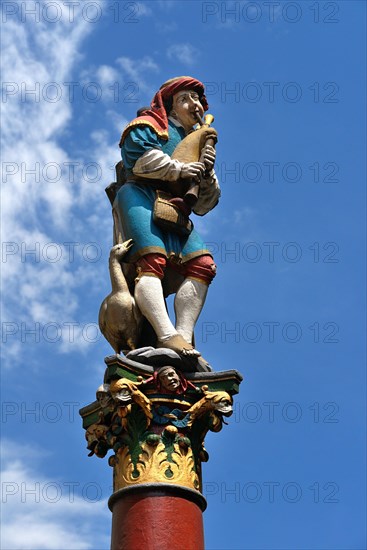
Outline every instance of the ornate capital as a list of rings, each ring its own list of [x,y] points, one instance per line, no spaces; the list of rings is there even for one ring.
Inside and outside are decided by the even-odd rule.
[[[208,454],[204,446],[204,438],[208,431],[218,432],[222,429],[224,418],[232,415],[233,395],[237,393],[242,377],[237,371],[183,374],[173,367],[167,366],[155,370],[116,355],[106,359],[107,367],[104,383],[97,391],[97,401],[80,410],[86,432],[87,446],[90,456],[95,455],[102,458],[111,450],[113,454],[107,460],[114,470],[114,491],[141,484],[152,483],[174,484],[201,491],[201,463],[208,460]]]

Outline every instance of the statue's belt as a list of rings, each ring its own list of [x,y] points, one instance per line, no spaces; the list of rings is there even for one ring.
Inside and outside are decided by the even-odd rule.
[[[144,178],[133,175],[127,177],[126,183],[133,183],[146,185],[155,191],[161,191],[171,196],[171,198],[175,197],[179,197],[183,198],[190,184],[191,183],[183,180],[179,180],[175,182],[166,181]]]
[[[151,179],[138,177],[134,175],[135,176],[129,176],[127,179],[127,183],[135,183],[140,184],[140,183],[148,185],[151,188],[156,191],[161,190],[159,191],[169,192],[167,182],[163,182],[165,181]]]

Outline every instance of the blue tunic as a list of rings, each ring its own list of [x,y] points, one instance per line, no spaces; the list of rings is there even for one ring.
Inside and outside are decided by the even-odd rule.
[[[129,181],[133,174],[132,170],[137,160],[147,151],[151,149],[159,149],[170,156],[179,142],[186,136],[183,128],[177,127],[169,120],[169,140],[164,140],[159,138],[155,132],[147,126],[138,126],[132,129],[126,137],[121,149],[121,154],[127,175],[127,182],[120,189],[115,200],[114,207],[118,213],[124,239],[133,239],[134,244],[126,257],[126,261],[133,262],[148,253],[159,253],[167,257],[183,263],[201,255],[207,254],[211,255],[198,233],[194,228],[188,237],[184,237],[172,232],[168,232],[158,227],[153,220],[153,210],[155,198],[155,190],[148,184]],[[156,180],[150,180],[153,184]]]

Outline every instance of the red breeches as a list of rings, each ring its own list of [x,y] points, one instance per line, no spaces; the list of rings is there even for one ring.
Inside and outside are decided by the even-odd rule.
[[[151,253],[142,257],[135,263],[139,274],[148,274],[156,276],[162,280],[164,276],[164,271],[168,262],[171,268],[178,272],[186,278],[192,278],[198,280],[203,283],[209,285],[215,276],[216,272],[216,266],[211,255],[204,255],[200,256],[181,264],[168,260],[162,255],[158,253]]]

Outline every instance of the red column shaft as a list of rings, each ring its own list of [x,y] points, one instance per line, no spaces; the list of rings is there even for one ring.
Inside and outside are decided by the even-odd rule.
[[[111,550],[204,550],[204,543],[202,509],[198,504],[191,499],[186,498],[182,494],[176,495],[171,491],[160,490],[154,491],[147,488],[145,491],[140,490],[136,493],[130,491],[119,495],[113,495],[111,504],[112,512],[112,523]]]

